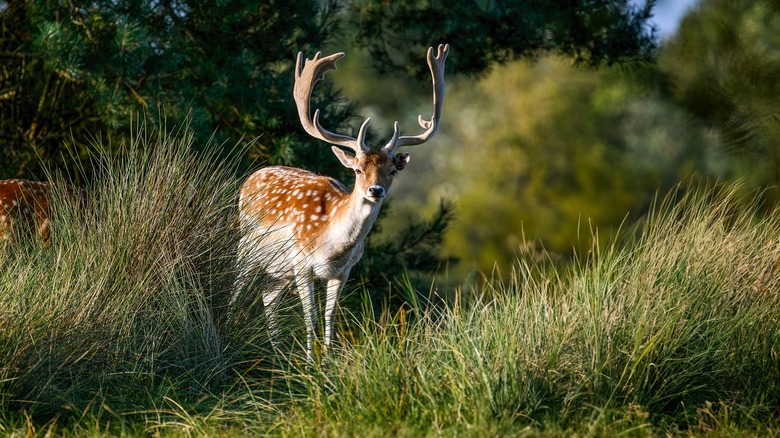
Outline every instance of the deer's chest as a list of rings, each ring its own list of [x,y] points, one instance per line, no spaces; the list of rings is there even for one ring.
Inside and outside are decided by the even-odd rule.
[[[347,245],[333,246],[329,248],[323,247],[321,251],[315,252],[313,259],[314,262],[312,266],[315,276],[325,279],[336,278],[349,271],[353,265],[359,261],[362,256],[364,249],[364,242],[361,241],[355,245]]]

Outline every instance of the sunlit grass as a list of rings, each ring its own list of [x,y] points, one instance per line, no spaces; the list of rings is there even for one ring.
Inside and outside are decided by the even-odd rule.
[[[478,291],[462,291],[451,305],[410,305],[399,313],[373,322],[370,311],[360,312],[338,346],[318,364],[305,364],[302,348],[291,341],[278,353],[269,343],[257,295],[241,298],[229,319],[226,307],[235,277],[235,196],[237,183],[230,165],[217,165],[213,156],[190,154],[186,134],[143,133],[117,155],[99,155],[101,174],[92,188],[88,207],[75,205],[61,194],[50,248],[33,239],[0,250],[0,433],[132,434],[429,435],[579,434],[587,435],[691,433],[776,434],[780,403],[780,217],[775,211],[759,217],[731,188],[688,194],[655,207],[631,242],[602,245],[573,265],[562,268],[518,259],[508,280],[487,280]]]

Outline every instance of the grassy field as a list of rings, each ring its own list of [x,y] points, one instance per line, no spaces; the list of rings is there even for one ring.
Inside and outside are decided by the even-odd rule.
[[[596,249],[565,268],[521,259],[506,280],[489,280],[477,291],[461,291],[449,306],[415,306],[375,321],[359,316],[346,317],[350,332],[318,366],[305,364],[302,348],[290,340],[277,350],[269,345],[258,296],[245,295],[229,313],[227,302],[234,278],[236,230],[234,169],[207,154],[196,157],[188,153],[188,136],[142,133],[119,154],[99,154],[100,182],[92,188],[90,208],[75,206],[63,195],[58,203],[50,248],[32,239],[0,249],[0,432],[6,435],[206,435],[424,436],[429,435],[625,435],[638,436],[665,434],[780,435],[780,213],[754,215],[755,207],[728,188],[687,194],[656,207],[629,241]]]

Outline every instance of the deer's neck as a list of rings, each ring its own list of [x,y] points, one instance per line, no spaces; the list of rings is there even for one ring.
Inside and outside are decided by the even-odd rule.
[[[341,245],[345,245],[349,247],[353,247],[363,242],[370,231],[377,217],[383,201],[372,202],[364,198],[361,194],[357,193],[353,190],[351,194],[341,203],[333,217],[334,221],[331,222],[331,230],[329,230],[328,237],[332,244]]]

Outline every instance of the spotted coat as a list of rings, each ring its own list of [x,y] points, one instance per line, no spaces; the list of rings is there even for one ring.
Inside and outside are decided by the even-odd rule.
[[[275,166],[262,169],[252,174],[243,184],[240,194],[239,208],[245,220],[254,221],[264,228],[282,228],[288,226],[292,229],[292,236],[301,249],[312,250],[318,236],[321,236],[330,219],[345,211],[344,207],[349,199],[350,191],[337,180],[301,169],[279,166]]]

